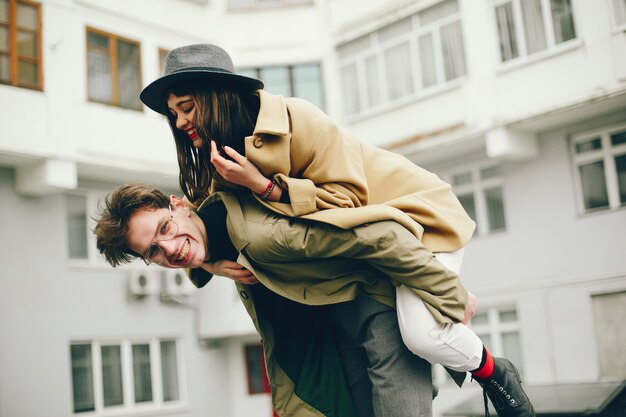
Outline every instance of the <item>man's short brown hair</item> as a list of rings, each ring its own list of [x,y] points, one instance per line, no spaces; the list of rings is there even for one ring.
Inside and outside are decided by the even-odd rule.
[[[128,223],[132,215],[137,211],[142,209],[155,210],[168,207],[170,203],[169,198],[160,190],[150,185],[139,183],[121,185],[107,195],[104,202],[105,206],[98,218],[94,218],[97,223],[93,230],[97,240],[97,247],[100,253],[103,254],[108,263],[115,267],[121,264],[130,262],[133,257],[140,257],[140,255],[131,250],[126,244],[126,235],[128,231]]]

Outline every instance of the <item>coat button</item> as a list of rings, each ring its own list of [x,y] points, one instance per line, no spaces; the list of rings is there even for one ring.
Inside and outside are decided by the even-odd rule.
[[[247,293],[243,290],[241,290],[239,294],[240,294],[241,298],[244,298],[242,299],[247,300],[249,297]]]
[[[258,137],[255,137],[253,141],[253,146],[256,148],[260,148],[264,145],[263,144],[262,138]]]

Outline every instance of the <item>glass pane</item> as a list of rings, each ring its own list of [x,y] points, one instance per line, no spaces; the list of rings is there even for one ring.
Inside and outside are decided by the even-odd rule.
[[[611,135],[611,143],[614,147],[615,146],[626,143],[626,131],[622,131],[622,132],[615,133]]]
[[[265,86],[265,90],[273,94],[282,95],[289,98],[292,95],[289,77],[289,69],[286,67],[267,67],[260,69],[260,76]]]
[[[364,51],[370,48],[371,42],[370,35],[368,35],[358,38],[348,43],[342,45],[338,47],[339,57],[344,58],[351,56]]]
[[[111,62],[108,50],[90,47],[87,52],[88,68],[88,95],[89,99],[108,103],[112,102],[112,88],[113,90],[111,71]],[[90,45],[92,40],[98,45],[103,44],[103,37],[89,33]],[[108,39],[104,38],[105,43],[108,48]]]
[[[602,148],[601,138],[592,138],[594,139],[587,140],[583,142],[577,143],[575,146],[575,152],[576,154],[580,154],[600,149]]]
[[[615,22],[616,26],[620,26],[626,24],[626,0],[613,0],[613,7],[615,18]]]
[[[169,52],[169,50],[159,49],[159,54],[158,52],[159,58],[159,73],[164,75],[166,57]]]
[[[515,22],[513,15],[512,3],[507,3],[495,8],[498,31],[501,57],[502,62],[504,62],[519,56],[516,34]]]
[[[473,194],[467,194],[463,195],[457,196],[461,204],[471,218],[475,221],[476,221],[476,215],[475,202]]]
[[[144,344],[140,345],[132,345],[133,368],[135,402],[152,402],[152,396],[151,366],[150,361],[150,348],[148,344]]]
[[[71,345],[71,352],[73,397],[74,413],[95,411],[93,382],[91,345],[86,344],[82,345]]]
[[[522,0],[521,5],[524,24],[524,30],[527,47],[527,53],[532,54],[546,49],[547,45],[546,41],[545,28],[542,6],[541,5],[541,0]]]
[[[368,104],[371,108],[381,103],[382,99],[381,94],[379,73],[378,72],[378,61],[376,56],[369,56],[365,61],[365,69],[367,84],[367,89],[368,97],[367,95]]]
[[[122,371],[121,364],[121,353],[120,346],[104,346],[101,348],[103,389],[104,403],[104,407],[119,405],[123,405]]]
[[[492,178],[497,178],[501,176],[501,167],[499,166],[493,166],[489,167],[483,168],[480,171],[480,178],[484,180]]]
[[[351,64],[341,68],[341,75],[343,95],[342,97],[343,101],[343,107],[345,114],[353,114],[358,112],[361,110],[358,84],[357,69],[356,64]]]
[[[163,397],[164,401],[176,401],[180,399],[179,394],[178,371],[177,367],[176,344],[174,341],[163,341],[160,343],[161,353],[161,363],[163,387]]]
[[[17,3],[17,23],[19,28],[31,29],[32,30],[38,30],[37,6],[28,5],[23,3]]]
[[[9,51],[9,31],[7,27],[0,26],[0,51],[7,52]]]
[[[626,154],[615,157],[615,162],[619,188],[620,200],[621,204],[626,204]]]
[[[488,314],[485,312],[481,313],[477,313],[472,317],[471,324],[473,326],[485,325],[488,324]]]
[[[293,95],[306,100],[314,104],[319,108],[323,108],[322,91],[321,72],[319,64],[306,64],[294,66],[292,69],[293,89]]]
[[[444,18],[458,12],[458,4],[456,0],[447,0],[449,1],[442,2],[424,10],[418,13],[420,26],[423,26]]]
[[[504,323],[515,322],[517,321],[517,311],[515,310],[512,310],[508,311],[500,311],[499,314],[499,318],[500,322]]]
[[[107,49],[109,48],[109,38],[105,36],[91,32],[88,32],[88,46],[91,47],[97,47]]]
[[[119,92],[120,106],[136,109],[141,109],[142,105],[139,99],[139,95],[141,87],[139,68],[139,47],[135,44],[122,41],[118,41],[118,85],[117,87]]]
[[[585,208],[587,210],[604,207],[608,207],[609,203],[605,177],[604,172],[604,161],[598,161],[593,163],[582,165],[579,168]]]
[[[383,28],[378,31],[378,40],[381,42],[410,33],[412,29],[412,22],[411,17],[408,17]]]
[[[241,75],[253,78],[259,78],[259,76],[256,68],[244,68],[242,69],[238,69],[237,68],[236,73]]]
[[[26,57],[37,58],[37,34],[30,32],[23,32],[21,31],[17,33],[18,53],[21,56]]]
[[[8,22],[8,0],[0,0],[0,22]]]
[[[521,374],[523,375],[523,364],[521,351],[521,347],[520,336],[518,332],[511,332],[507,333],[502,333],[502,344],[503,350],[502,355],[508,359],[515,364]]]
[[[245,346],[246,363],[248,372],[248,378],[249,392],[250,394],[263,393],[265,392],[264,379],[264,372],[262,348],[259,346]]]
[[[391,100],[403,97],[413,93],[414,89],[413,85],[410,46],[407,41],[401,44],[385,50],[384,54],[388,92],[389,99]]]
[[[20,61],[18,64],[19,84],[31,86],[38,86],[38,68],[37,64],[29,62]]]
[[[443,57],[444,66],[446,81],[458,78],[466,74],[466,69],[462,30],[460,22],[458,21],[442,27],[441,30],[441,37]]]
[[[472,173],[470,172],[463,172],[465,173],[456,174],[452,176],[452,184],[456,186],[458,186],[472,183]]]
[[[437,74],[435,58],[435,54],[433,40],[433,35],[430,33],[420,37],[418,42],[419,48],[419,57],[421,70],[422,84],[424,88],[437,84]]]
[[[85,196],[73,195],[66,195],[66,202],[67,229],[68,249],[69,259],[87,259],[88,255],[87,246],[87,201]]]
[[[10,66],[9,57],[8,55],[0,54],[0,81],[10,82]]]
[[[551,5],[552,17],[555,35],[555,42],[558,44],[575,38],[576,36],[572,11],[570,0],[551,0]]]
[[[501,186],[494,188],[485,190],[485,197],[488,214],[489,224],[489,231],[495,231],[505,229],[505,220],[503,203],[502,190]]]
[[[229,6],[233,8],[244,7],[248,7],[252,4],[252,0],[228,0],[228,2]]]

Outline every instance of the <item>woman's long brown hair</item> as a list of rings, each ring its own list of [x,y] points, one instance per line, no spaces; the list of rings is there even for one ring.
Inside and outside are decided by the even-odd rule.
[[[192,146],[192,142],[185,132],[176,128],[176,121],[172,115],[168,113],[168,119],[176,144],[179,169],[179,183],[184,194],[191,202],[197,204],[209,196],[211,188],[232,187],[219,176],[210,162],[210,141],[215,140],[218,150],[225,146],[229,146],[245,156],[245,145],[244,138],[252,134],[256,123],[260,106],[258,94],[251,92],[243,92],[230,88],[219,88],[201,83],[195,82],[175,86],[169,89],[168,94],[172,93],[177,96],[189,95],[193,98],[196,111],[194,121],[198,135],[202,138],[202,148],[198,149]]]

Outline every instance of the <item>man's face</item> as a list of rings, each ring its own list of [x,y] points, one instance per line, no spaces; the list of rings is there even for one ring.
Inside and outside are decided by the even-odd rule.
[[[143,255],[151,254],[152,261],[164,267],[171,268],[197,268],[203,263],[207,256],[207,246],[206,233],[203,223],[192,212],[179,197],[171,196],[170,201],[172,210],[165,208],[155,210],[147,209],[140,209],[133,214],[129,221],[129,228],[126,239],[128,247],[137,253]],[[158,238],[168,231],[172,231],[165,240]]]

